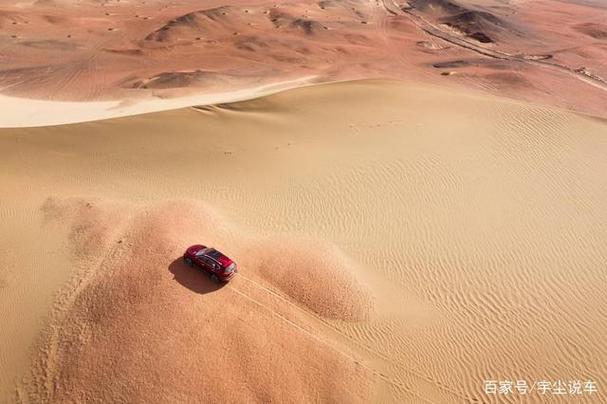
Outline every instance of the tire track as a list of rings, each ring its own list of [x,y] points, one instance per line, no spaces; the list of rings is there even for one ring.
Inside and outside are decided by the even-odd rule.
[[[275,297],[285,304],[295,308],[300,312],[312,318],[323,326],[328,328],[340,338],[344,339],[363,351],[388,364],[399,370],[403,371],[424,383],[428,383],[432,388],[467,402],[472,402],[473,398],[460,392],[453,388],[442,384],[412,369],[392,360],[388,356],[357,340],[351,336],[344,333],[337,327],[318,315],[310,311],[295,304],[273,289],[269,288],[254,280],[239,273],[239,278],[244,280],[259,289]],[[311,333],[300,325],[287,318],[266,305],[247,295],[243,292],[236,289],[233,285],[229,285],[230,289],[243,296],[254,302],[295,327],[353,360],[359,363],[386,382],[419,398],[425,402],[431,402],[415,393],[401,382],[392,377],[359,362],[357,359],[337,348],[332,344]]]

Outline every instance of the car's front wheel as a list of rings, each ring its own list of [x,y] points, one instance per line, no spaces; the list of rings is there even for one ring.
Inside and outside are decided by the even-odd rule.
[[[215,274],[213,274],[211,275],[211,279],[215,284],[219,284],[220,281],[217,275]]]
[[[193,267],[193,262],[191,258],[187,257],[185,259],[184,257],[184,261],[188,266]]]

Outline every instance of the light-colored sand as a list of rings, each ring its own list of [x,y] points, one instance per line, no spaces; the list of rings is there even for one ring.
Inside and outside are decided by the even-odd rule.
[[[605,122],[550,109],[397,82],[357,82],[306,88],[240,103],[56,127],[0,129],[0,238],[1,398],[13,397],[15,381],[33,372],[33,378],[18,389],[21,399],[132,401],[243,400],[276,401],[451,402],[488,401],[482,390],[483,379],[594,379],[603,395],[580,398],[580,402],[605,402],[607,318],[606,276],[607,248],[607,126]],[[184,246],[201,241],[217,246],[240,263],[241,274],[232,284],[218,290],[178,261]]]
[[[93,121],[189,107],[195,105],[205,105],[226,103],[245,100],[308,85],[314,80],[313,75],[285,82],[277,82],[252,88],[206,94],[197,94],[186,96],[163,98],[162,97],[142,100],[77,102],[37,100],[0,95],[0,102],[3,112],[0,116],[0,128],[8,128],[48,126]]]

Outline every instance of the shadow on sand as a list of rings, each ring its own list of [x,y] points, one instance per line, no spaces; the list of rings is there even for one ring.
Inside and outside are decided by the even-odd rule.
[[[222,283],[216,284],[212,281],[205,271],[196,267],[190,267],[184,263],[182,258],[177,258],[169,266],[169,270],[174,276],[174,280],[183,286],[196,293],[205,294],[214,292],[226,285]]]

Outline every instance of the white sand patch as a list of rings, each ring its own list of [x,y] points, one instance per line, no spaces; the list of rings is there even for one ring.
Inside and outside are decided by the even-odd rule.
[[[160,98],[124,101],[71,102],[39,100],[0,95],[0,128],[35,127],[59,125],[99,120],[136,115],[167,110],[173,110],[198,105],[207,105],[240,101],[251,99],[310,84],[316,76],[306,76],[295,80],[283,81],[235,91],[194,95],[175,98]]]

